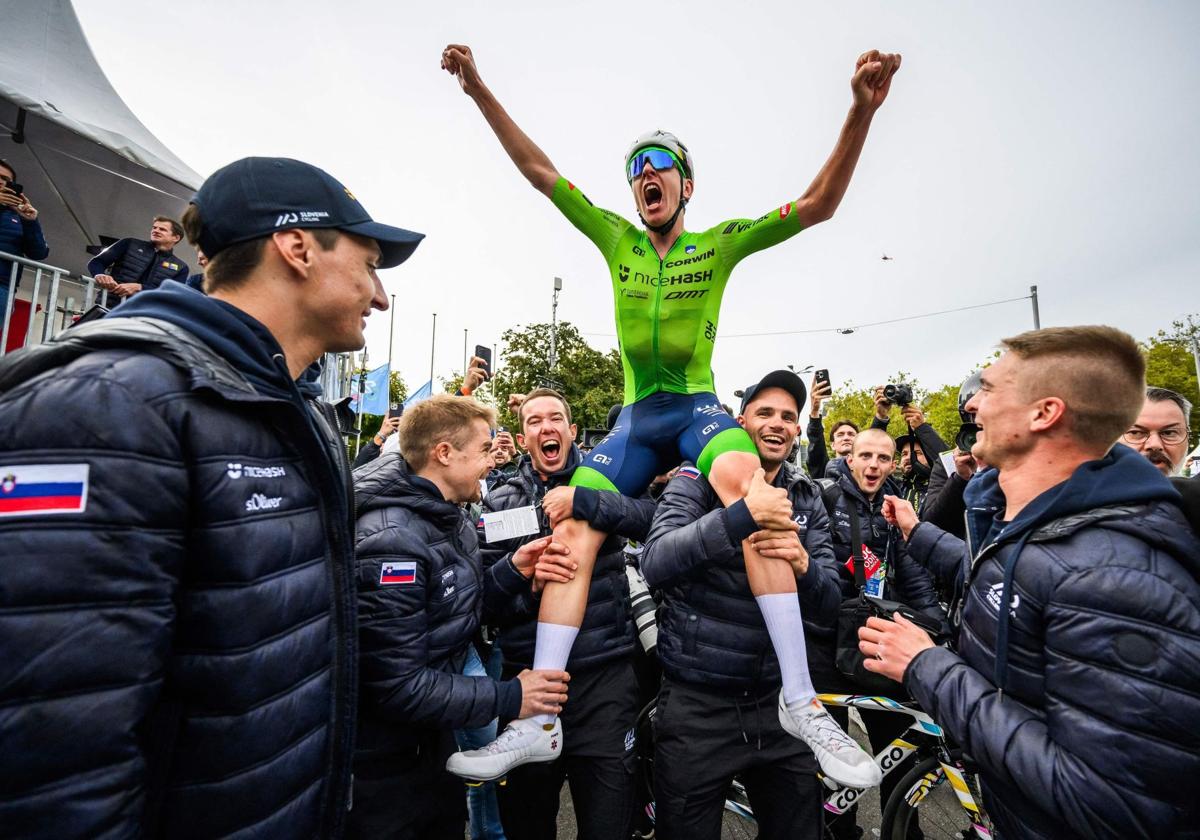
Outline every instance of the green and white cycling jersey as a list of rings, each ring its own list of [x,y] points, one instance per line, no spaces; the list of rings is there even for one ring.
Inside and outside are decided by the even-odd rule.
[[[625,380],[624,401],[627,405],[659,391],[682,394],[715,392],[711,367],[712,350],[717,335],[721,300],[732,269],[745,256],[782,242],[803,229],[791,202],[755,219],[731,219],[700,233],[682,232],[666,256],[660,260],[645,230],[613,212],[595,207],[575,185],[560,177],[551,196],[556,207],[598,247],[608,264],[613,286],[616,324]]]

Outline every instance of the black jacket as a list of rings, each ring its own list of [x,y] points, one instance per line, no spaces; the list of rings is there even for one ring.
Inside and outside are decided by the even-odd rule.
[[[360,674],[359,735],[355,753],[356,774],[369,773],[374,777],[408,770],[419,746],[443,729],[480,727],[499,715],[514,719],[519,713],[522,695],[519,681],[502,682],[462,675],[468,646],[478,631],[482,608],[482,572],[475,530],[458,506],[444,499],[435,484],[411,473],[404,459],[391,452],[354,471],[358,519],[356,527]]]
[[[676,680],[699,685],[723,693],[770,690],[780,684],[779,666],[760,609],[750,589],[741,548],[742,541],[758,530],[743,501],[726,509],[706,479],[696,468],[686,464],[666,487],[641,557],[641,568],[649,586],[662,591],[663,599],[658,612],[658,651],[665,674]],[[809,650],[816,639],[824,639],[832,646],[841,596],[829,532],[828,519],[817,484],[785,462],[772,484],[788,490],[803,544],[810,556],[808,572],[796,582]]]
[[[1068,480],[1033,500],[1010,524],[994,519],[981,551],[969,562],[969,579],[956,653],[942,647],[921,652],[908,667],[903,681],[921,705],[975,759],[980,769],[986,807],[1004,838],[1156,838],[1197,836],[1196,779],[1200,778],[1200,579],[1200,546],[1177,506],[1180,497],[1145,458],[1119,444],[1104,458],[1081,465]],[[909,550],[933,568],[961,565],[967,552],[963,542],[923,522],[910,533]],[[1003,495],[986,470],[971,481],[991,491],[993,507],[1003,510]]]
[[[144,291],[158,289],[165,280],[176,280],[183,284],[188,280],[189,267],[171,251],[159,252],[152,242],[133,238],[124,238],[112,244],[89,262],[87,268],[90,275],[108,273],[117,283],[141,283]]]
[[[890,592],[885,590],[883,598],[901,602],[946,625],[946,615],[938,601],[934,579],[928,571],[911,557],[898,530],[888,524],[881,512],[885,491],[881,490],[869,501],[849,476],[841,475],[832,496],[831,526],[833,549],[840,588],[840,598],[852,598],[858,594],[851,568],[846,565],[852,556],[850,505],[857,511],[862,542],[891,569],[894,587]],[[832,638],[822,652],[810,653],[810,669],[819,688],[833,690],[842,681],[833,665],[835,651]]]
[[[615,493],[577,487],[574,494],[573,515],[609,535],[598,553],[592,575],[583,621],[567,665],[568,672],[602,665],[633,653],[637,643],[630,608],[630,599],[623,550],[627,539],[644,540],[656,507],[649,499],[634,499]],[[539,599],[533,594],[531,584],[513,565],[512,555],[522,544],[552,533],[539,507],[539,534],[485,545],[482,551],[488,581],[486,593],[489,617],[501,628],[498,643],[506,663],[520,667],[532,667]],[[538,503],[550,488],[567,485],[581,459],[578,449],[572,444],[566,468],[542,481],[527,454],[520,458],[515,474],[493,487],[484,500],[484,512],[510,509]],[[484,534],[481,524],[478,537],[483,544]]]
[[[356,680],[351,526],[346,456],[327,415],[302,398],[272,337],[260,324],[232,307],[172,283],[181,299],[165,291],[142,294],[117,316],[69,330],[50,343],[11,355],[0,363],[0,428],[4,429],[2,461],[14,472],[31,463],[88,472],[81,513],[0,517],[4,564],[0,601],[0,834],[25,837],[338,836],[348,801]]]

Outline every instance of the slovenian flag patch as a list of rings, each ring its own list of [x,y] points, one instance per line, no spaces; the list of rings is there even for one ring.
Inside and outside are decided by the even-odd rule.
[[[693,480],[697,480],[701,477],[701,473],[697,468],[689,466],[679,468],[677,475]]]
[[[386,562],[382,564],[379,584],[384,585],[412,584],[416,582],[416,561],[405,561],[403,562]]]
[[[0,465],[0,517],[82,513],[86,509],[88,489],[89,463],[64,464]]]

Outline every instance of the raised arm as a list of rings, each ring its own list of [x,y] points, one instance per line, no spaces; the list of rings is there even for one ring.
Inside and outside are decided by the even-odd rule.
[[[901,56],[872,50],[858,57],[852,83],[853,103],[831,155],[796,204],[800,224],[806,228],[831,218],[838,207],[847,189],[862,150],[874,114],[889,94],[891,79],[901,66]]]
[[[444,49],[441,59],[442,68],[456,76],[464,92],[473,99],[505,150],[519,170],[536,189],[550,198],[560,175],[548,157],[524,132],[511,118],[481,79],[470,47],[451,43]]]

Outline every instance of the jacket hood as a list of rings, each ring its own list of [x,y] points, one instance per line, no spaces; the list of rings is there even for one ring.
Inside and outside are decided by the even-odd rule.
[[[411,510],[425,518],[456,520],[463,515],[458,506],[444,498],[437,486],[430,481],[413,473],[401,454],[385,454],[354,471],[354,483],[356,507],[356,515],[360,516],[371,510],[390,507],[403,507]]]
[[[1042,493],[1021,511],[1019,515],[996,535],[996,542],[1007,542],[1020,539],[1039,527],[1054,520],[1102,507],[1168,501],[1179,505],[1181,497],[1168,480],[1144,457],[1122,444],[1116,444],[1104,458],[1082,463],[1066,481]]]
[[[273,335],[257,320],[228,303],[209,297],[180,283],[166,283],[161,288],[137,294],[110,314],[106,318],[150,317],[169,322],[195,335],[233,366],[261,395],[282,399],[295,400],[300,389],[291,379],[282,350]],[[310,367],[301,378],[313,381]],[[311,385],[306,384],[305,389],[311,392]]]

